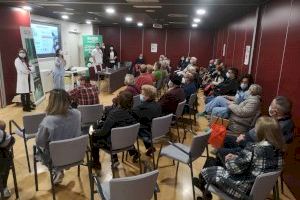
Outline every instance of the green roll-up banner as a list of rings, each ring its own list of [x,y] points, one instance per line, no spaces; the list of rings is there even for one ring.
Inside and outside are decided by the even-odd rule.
[[[83,51],[85,63],[86,68],[87,67],[91,67],[93,60],[91,54],[92,51],[95,47],[97,42],[98,43],[99,43],[101,47],[102,43],[103,39],[102,40],[102,35],[83,35]]]
[[[45,100],[45,94],[43,90],[43,86],[42,84],[40,72],[39,65],[36,53],[32,31],[30,27],[20,27],[20,31],[21,35],[22,43],[23,48],[27,50],[28,57],[29,59],[29,63],[33,68],[33,72],[30,77],[31,81],[31,86],[33,94],[33,97],[35,104],[39,104],[44,98]]]

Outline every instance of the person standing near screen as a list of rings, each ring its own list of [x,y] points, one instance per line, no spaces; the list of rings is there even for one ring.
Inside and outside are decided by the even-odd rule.
[[[109,67],[111,68],[115,67],[114,66],[117,62],[117,54],[115,50],[114,49],[113,45],[110,46],[109,55]]]
[[[61,49],[57,49],[56,51],[55,64],[53,71],[52,69],[53,79],[53,89],[65,89],[64,83],[64,79],[65,71],[66,62],[63,55],[63,51]]]
[[[96,48],[92,50],[91,54],[93,59],[93,64],[95,68],[95,72],[102,70],[103,60],[103,53],[101,49],[100,48],[100,44],[98,43],[96,43]]]
[[[36,106],[31,102],[30,97],[30,90],[31,92],[30,83],[30,74],[33,69],[29,64],[27,53],[25,49],[20,49],[18,53],[18,55],[14,62],[17,73],[17,82],[16,93],[20,95],[23,108],[23,111],[30,112]]]

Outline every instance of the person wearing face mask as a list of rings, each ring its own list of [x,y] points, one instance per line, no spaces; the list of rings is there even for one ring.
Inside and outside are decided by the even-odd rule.
[[[151,134],[151,129],[152,119],[158,117],[162,115],[161,107],[155,100],[157,91],[155,87],[151,85],[143,85],[141,91],[140,97],[141,101],[141,104],[133,108],[132,112],[134,117],[140,124],[139,136],[143,138],[144,145],[147,150],[146,154],[147,156],[151,156],[151,154],[156,150],[153,148],[151,148],[150,138]]]
[[[109,49],[109,54],[108,59],[109,57],[109,67],[112,68],[117,64],[117,53],[112,45],[111,45]]]
[[[18,53],[18,55],[14,62],[17,73],[17,80],[16,93],[20,95],[23,108],[23,111],[29,112],[36,107],[35,106],[31,101],[30,98],[31,87],[32,87],[30,79],[30,73],[32,72],[33,68],[29,65],[28,60],[27,53],[25,49],[20,49]]]
[[[202,113],[198,113],[198,116],[203,116],[209,114],[211,114],[211,116],[215,116],[224,118],[228,118],[229,116],[228,102],[230,101],[239,104],[245,100],[249,94],[248,90],[251,84],[252,86],[253,82],[253,79],[251,75],[247,74],[242,77],[240,82],[240,86],[235,96],[226,96],[228,95],[223,96],[219,96],[215,98],[211,101],[205,105],[205,111]]]
[[[145,64],[145,61],[143,57],[143,54],[140,54],[138,58],[136,59],[135,64]]]
[[[65,89],[64,81],[64,77],[65,73],[66,62],[63,55],[63,51],[60,49],[59,48],[56,52],[55,63],[55,65],[52,71],[53,79],[53,89]]]
[[[282,96],[278,96],[274,98],[269,107],[269,116],[277,120],[278,123],[282,133],[284,142],[288,144],[292,143],[293,139],[294,123],[292,119],[291,113],[292,111],[292,104],[290,100],[286,97]],[[219,149],[218,152],[223,155],[229,152],[238,152],[245,148],[248,144],[254,143],[258,141],[257,133],[255,129],[256,128],[254,128],[249,131],[244,133],[241,133],[238,137],[230,135],[227,135],[224,140],[224,143],[223,148]]]
[[[185,74],[182,80],[186,80],[183,82],[185,82],[183,87],[183,91],[184,90],[187,102],[189,102],[190,97],[191,95],[196,93],[197,89],[194,81],[194,75],[188,72],[188,73]]]
[[[94,48],[91,53],[93,60],[93,65],[95,69],[95,72],[100,71],[102,69],[103,61],[103,52],[100,47],[100,45],[101,44],[97,43],[96,44],[95,50]]]
[[[185,95],[184,91],[180,86],[182,82],[182,77],[178,75],[173,75],[170,79],[168,86],[169,88],[167,92],[160,98],[159,103],[161,105],[163,114],[171,114],[171,113],[175,114],[177,107],[178,103],[179,103],[185,100]]]
[[[186,67],[185,62],[185,57],[183,56],[181,56],[180,60],[179,60],[177,69],[181,71],[183,71],[185,68]]]
[[[244,133],[248,131],[252,128],[251,126],[252,122],[255,118],[260,112],[261,98],[262,89],[260,85],[256,84],[252,84],[249,88],[248,93],[249,91],[249,94],[246,99],[242,102],[238,104],[235,103],[230,101],[228,103],[228,107],[230,114],[229,120],[230,122],[228,128],[229,130],[234,132],[237,133]]]

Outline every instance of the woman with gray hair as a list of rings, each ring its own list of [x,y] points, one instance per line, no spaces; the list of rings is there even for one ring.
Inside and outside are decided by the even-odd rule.
[[[229,102],[228,108],[231,113],[229,119],[230,123],[228,128],[232,131],[238,133],[244,133],[251,129],[252,123],[259,114],[260,112],[261,98],[262,88],[260,85],[256,84],[252,84],[248,90],[249,94],[249,95],[244,101],[239,104],[236,104],[232,102]]]
[[[131,93],[132,93],[133,96],[139,95],[139,91],[137,87],[135,85],[135,80],[133,75],[131,74],[126,74],[125,78],[124,83],[127,87],[126,86],[125,91],[127,91]]]

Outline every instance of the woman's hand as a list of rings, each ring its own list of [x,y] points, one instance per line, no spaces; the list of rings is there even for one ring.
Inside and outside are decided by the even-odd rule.
[[[225,161],[232,160],[233,160],[238,157],[237,155],[229,153],[229,155],[228,153],[225,157]]]

